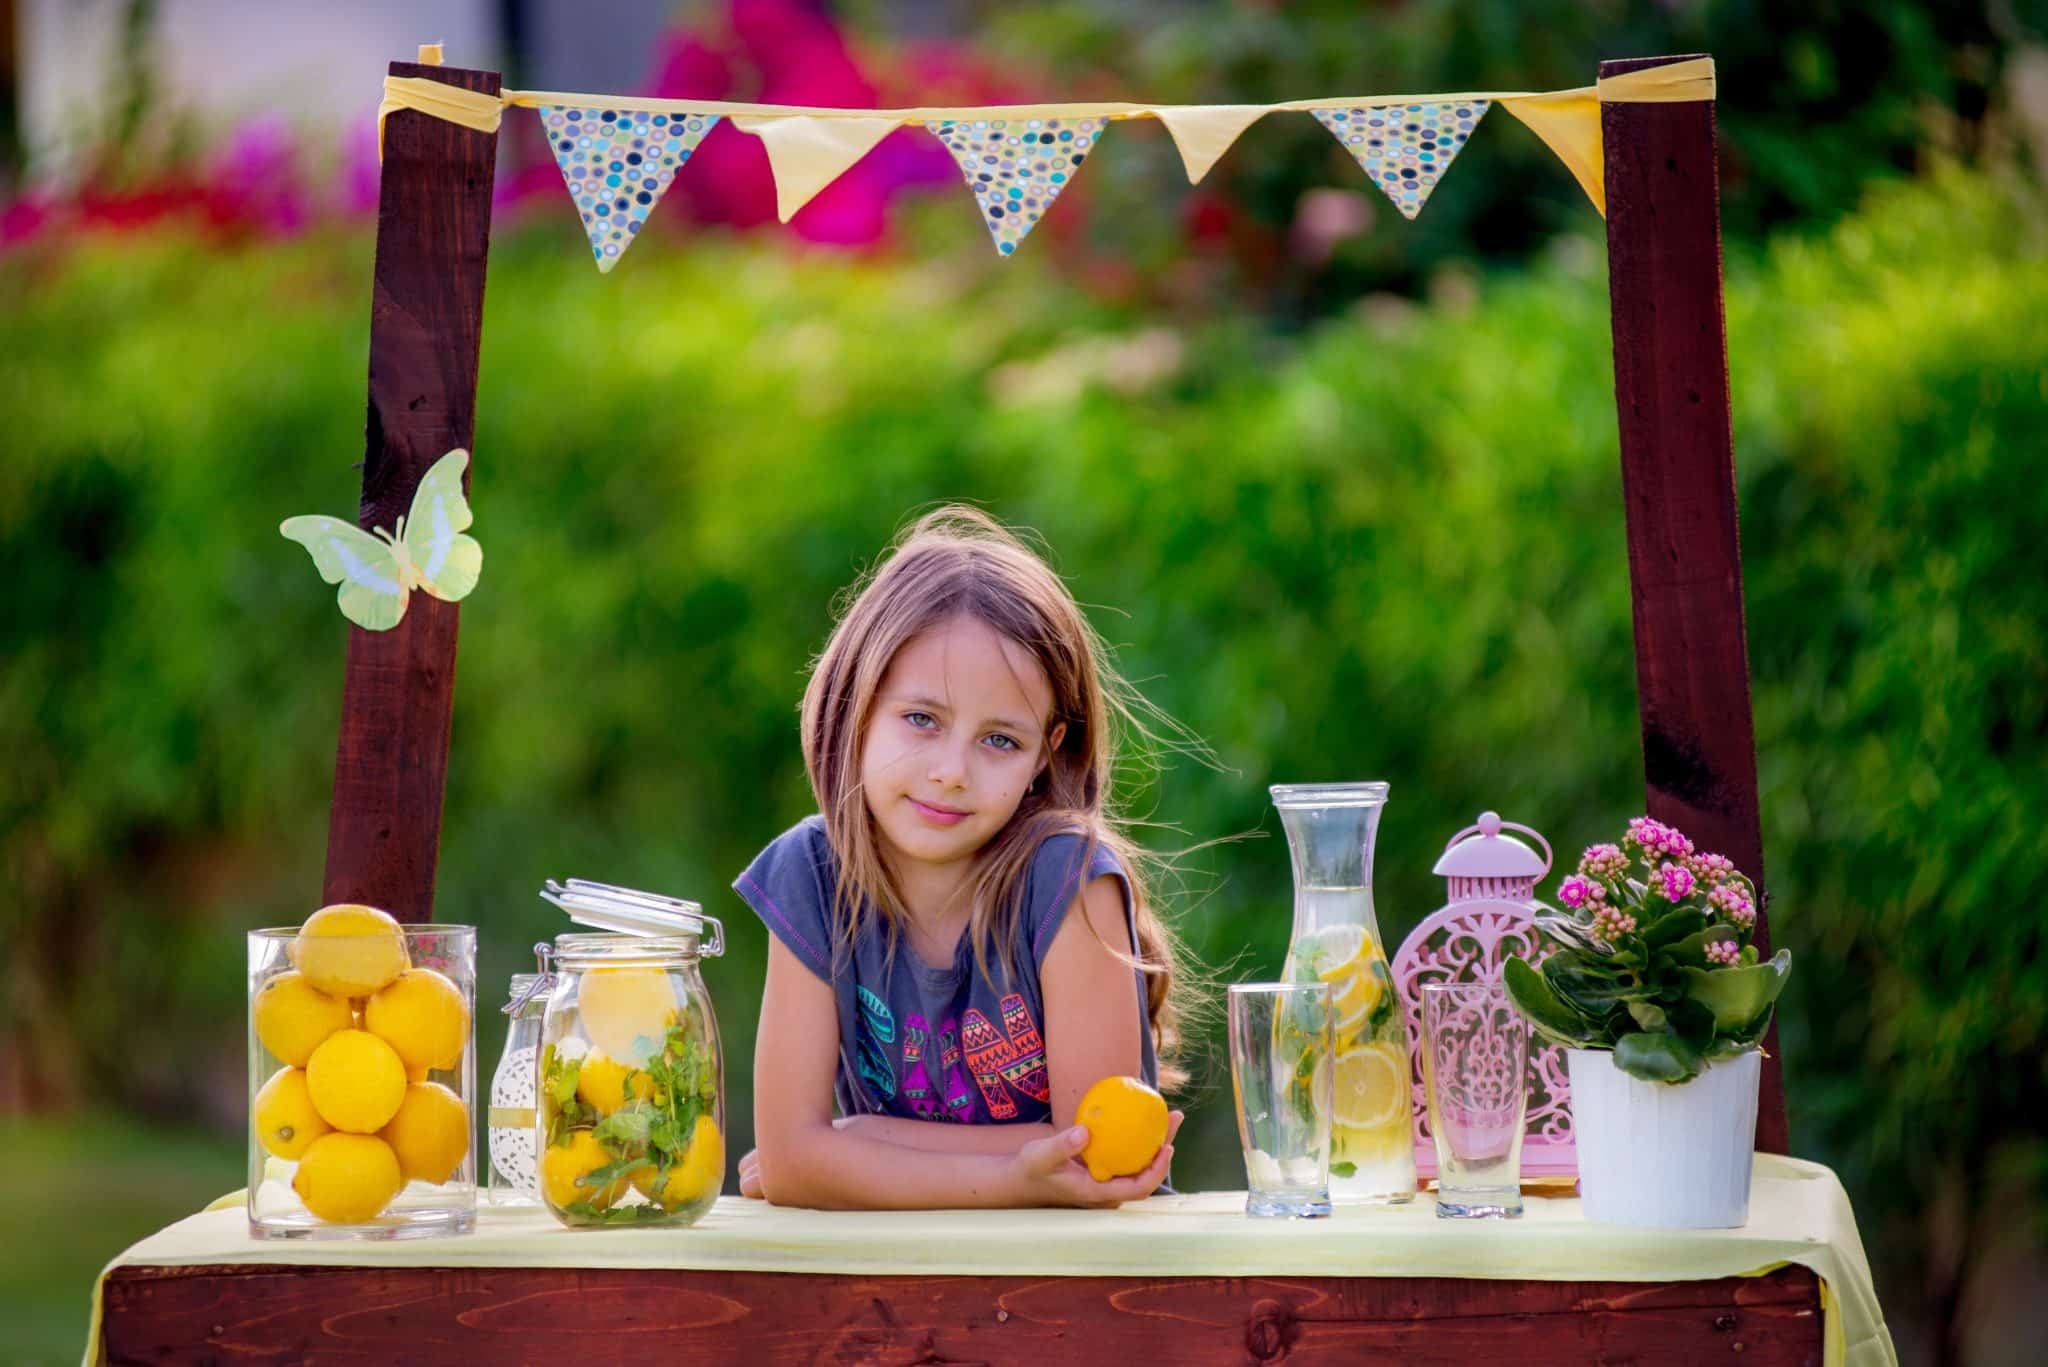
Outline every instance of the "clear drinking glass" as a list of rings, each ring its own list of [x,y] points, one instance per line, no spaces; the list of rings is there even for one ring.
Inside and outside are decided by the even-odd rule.
[[[1423,1056],[1428,1112],[1439,1165],[1437,1215],[1446,1218],[1518,1218],[1524,1213],[1520,1185],[1520,1157],[1528,1089],[1529,1032],[1527,1022],[1514,1007],[1504,988],[1497,983],[1429,983],[1422,988]]]
[[[401,1239],[466,1233],[474,1227],[477,1189],[474,1143],[474,1011],[476,930],[467,926],[433,923],[309,937],[291,926],[247,933],[250,1117],[247,1213],[251,1236],[270,1239]]]
[[[1228,1025],[1233,1087],[1247,1172],[1247,1214],[1254,1216],[1323,1217],[1330,1215],[1329,1168],[1332,1129],[1331,988],[1326,984],[1251,983],[1228,988]]]

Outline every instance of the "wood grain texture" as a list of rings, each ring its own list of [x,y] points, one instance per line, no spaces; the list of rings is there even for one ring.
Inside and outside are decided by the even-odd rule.
[[[1683,829],[1704,848],[1723,853],[1756,880],[1761,902],[1767,903],[1744,612],[1723,301],[1714,104],[1705,102],[1602,105],[1613,348],[1648,813]],[[1789,1151],[1775,1023],[1766,1038],[1757,1132],[1760,1150]],[[1602,62],[1602,78],[1687,59],[1676,56]],[[1771,952],[1762,904],[1755,936],[1760,953]]]
[[[369,354],[368,412],[359,525],[394,528],[428,467],[450,448],[471,446],[497,137],[413,111],[399,111],[387,120],[380,197]],[[367,902],[410,922],[431,920],[451,714],[459,609],[416,592],[400,625],[385,633],[350,627],[323,893],[325,902]],[[423,77],[494,95],[501,85],[498,73],[392,63],[392,76]]]
[[[1819,1367],[1823,1356],[1818,1281],[1806,1268],[1786,1267],[1764,1277],[1676,1283],[1577,1283],[1384,1278],[1132,1278],[856,1277],[774,1273],[641,1270],[198,1267],[118,1269],[105,1284],[107,1362],[613,1363],[1014,1363],[1122,1367],[1144,1364],[1401,1362],[1415,1367],[1566,1363],[1696,1364],[1725,1361],[1747,1367]]]

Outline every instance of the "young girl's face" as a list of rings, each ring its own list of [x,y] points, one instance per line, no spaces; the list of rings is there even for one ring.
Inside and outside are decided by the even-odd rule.
[[[937,865],[968,859],[1007,824],[1064,732],[1064,725],[1047,730],[1053,708],[1053,693],[1042,669],[1026,650],[974,617],[956,616],[919,634],[900,648],[881,681],[863,740],[860,773],[865,798],[886,854],[894,859]]]

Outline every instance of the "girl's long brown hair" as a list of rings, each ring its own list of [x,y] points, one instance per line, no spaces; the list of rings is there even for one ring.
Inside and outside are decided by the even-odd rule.
[[[967,890],[972,899],[968,931],[978,969],[993,982],[987,951],[994,946],[1006,982],[1017,977],[1015,922],[1022,915],[1025,874],[1041,840],[1063,832],[1086,837],[1083,869],[1099,844],[1116,854],[1131,882],[1137,951],[1107,946],[1147,976],[1147,1008],[1163,1088],[1182,1086],[1188,1075],[1177,1063],[1187,973],[1184,947],[1154,907],[1154,857],[1128,837],[1114,782],[1119,743],[1127,730],[1151,736],[1147,715],[1185,736],[1124,681],[1063,581],[1031,547],[979,509],[953,504],[928,512],[899,536],[888,554],[848,590],[843,611],[813,669],[802,703],[802,743],[807,772],[841,870],[834,904],[835,954],[846,952],[864,916],[879,915],[887,926],[892,951],[903,924],[904,904],[887,871],[859,779],[862,747],[880,683],[898,650],[913,637],[958,615],[974,617],[1027,651],[1043,671],[1055,699],[1050,728],[1064,722],[1066,731],[1009,822],[978,854]]]

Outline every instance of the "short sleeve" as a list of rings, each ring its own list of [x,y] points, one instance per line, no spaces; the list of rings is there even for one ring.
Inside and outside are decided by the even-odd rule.
[[[811,816],[773,839],[734,882],[732,887],[773,934],[816,975],[829,982],[832,977],[832,941],[829,914],[835,877],[821,817]]]
[[[1059,834],[1044,839],[1034,857],[1026,883],[1025,925],[1030,928],[1029,948],[1032,964],[1041,965],[1078,893],[1088,883],[1105,874],[1115,875],[1122,888],[1127,927],[1130,923],[1133,898],[1128,873],[1114,851],[1098,842],[1089,856],[1089,838],[1078,834]],[[1085,870],[1082,860],[1088,854]]]

